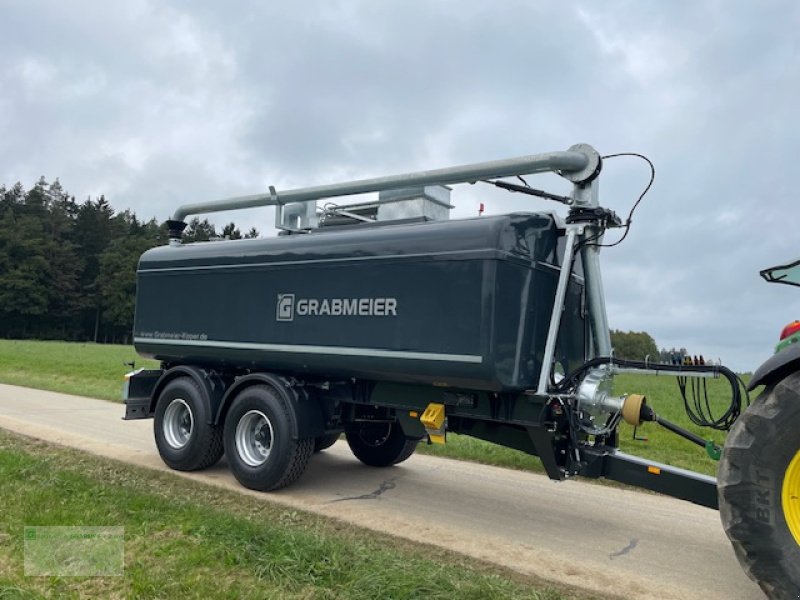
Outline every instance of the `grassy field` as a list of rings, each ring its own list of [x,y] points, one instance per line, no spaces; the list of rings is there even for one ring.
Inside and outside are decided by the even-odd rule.
[[[130,368],[122,364],[136,359],[136,366],[154,367],[157,363],[139,358],[131,347],[57,342],[0,340],[0,382],[119,401],[123,374]],[[638,430],[637,437],[647,437],[648,442],[634,440],[632,428],[624,423],[620,429],[621,448],[625,451],[658,461],[709,474],[715,474],[717,463],[707,456],[704,450],[654,424],[646,424]],[[660,415],[720,444],[724,443],[725,433],[695,427],[686,417],[675,377],[661,376],[622,375],[615,379],[616,393],[645,393],[649,403]],[[542,471],[538,459],[516,451],[464,436],[449,435],[446,446],[420,445],[420,452],[518,469]],[[728,389],[726,380],[708,380],[708,387],[713,407],[718,410],[727,404]]]
[[[623,423],[620,428],[620,446],[623,451],[647,457],[657,461],[678,466],[707,474],[716,475],[717,462],[711,459],[703,449],[675,435],[657,424],[649,423],[637,429],[637,438],[647,437],[647,441],[633,440],[633,427]],[[622,375],[615,380],[617,391],[627,393],[641,393],[647,396],[648,402],[657,414],[682,426],[705,439],[711,439],[720,446],[725,444],[726,432],[700,427],[691,423],[687,417],[680,391],[675,377],[667,376],[646,376]],[[730,385],[726,379],[708,379],[706,383],[711,406],[715,416],[721,415],[728,407],[730,402]],[[693,399],[689,396],[690,404]]]
[[[446,551],[420,546],[301,512],[286,509],[255,498],[45,444],[0,430],[0,579],[0,598],[285,598],[320,599],[428,598],[561,600],[587,598],[574,591],[557,591],[537,581],[508,573]],[[124,571],[122,576],[91,577],[25,576],[23,526],[116,526],[124,528]]]
[[[103,345],[88,343],[71,343],[52,341],[34,341],[0,340],[0,382],[29,387],[111,400],[120,400],[124,374],[132,369],[123,363],[135,361],[137,367],[157,367],[159,363],[139,358],[131,346]]]

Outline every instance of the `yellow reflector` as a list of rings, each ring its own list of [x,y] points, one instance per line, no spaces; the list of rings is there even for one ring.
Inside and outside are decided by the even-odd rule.
[[[648,466],[648,472],[655,475],[660,475],[662,470],[658,467],[652,466]]]
[[[418,418],[419,414],[417,411],[410,411],[409,414],[410,417],[414,418]]]

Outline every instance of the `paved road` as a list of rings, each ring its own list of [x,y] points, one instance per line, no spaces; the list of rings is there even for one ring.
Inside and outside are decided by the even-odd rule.
[[[760,591],[741,571],[714,511],[669,498],[574,481],[556,483],[534,474],[420,455],[387,470],[361,466],[341,441],[328,451],[313,457],[307,473],[292,487],[273,494],[259,494],[240,487],[222,463],[206,472],[186,476],[202,481],[413,540],[439,545],[528,574],[598,592],[629,598],[676,599],[700,598],[728,600],[762,598]],[[0,384],[0,427],[141,466],[165,470],[152,441],[152,420],[122,422],[123,406],[114,403]]]

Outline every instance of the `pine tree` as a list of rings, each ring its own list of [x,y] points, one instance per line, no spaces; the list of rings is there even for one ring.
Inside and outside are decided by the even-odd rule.
[[[19,181],[11,187],[0,185],[0,336],[9,337],[110,340],[128,341],[132,330],[136,279],[135,271],[140,255],[149,248],[167,241],[167,225],[154,220],[140,221],[132,211],[115,212],[104,196],[78,204],[67,192],[57,177],[51,184],[42,176],[27,192]],[[185,235],[186,242],[203,241],[216,237],[215,227],[206,219],[194,218]],[[223,235],[235,240],[244,236],[233,222],[223,228]],[[245,237],[258,237],[258,231],[252,227]]]
[[[242,239],[242,235],[240,231],[233,222],[232,222],[224,226],[222,233],[222,237],[225,239],[232,239],[230,240]]]

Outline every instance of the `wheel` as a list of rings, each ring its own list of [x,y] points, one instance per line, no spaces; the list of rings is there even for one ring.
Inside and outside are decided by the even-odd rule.
[[[286,486],[297,480],[305,470],[314,447],[314,438],[292,439],[291,420],[289,411],[293,409],[274,388],[266,385],[257,385],[244,389],[233,401],[225,420],[224,431],[224,445],[230,469],[238,481],[247,488],[260,491],[272,491]]]
[[[419,441],[406,438],[398,423],[374,422],[355,422],[347,425],[345,429],[346,439],[354,455],[365,464],[376,467],[385,467],[402,462],[410,457],[414,452]]]
[[[193,471],[207,468],[218,462],[223,453],[222,432],[220,427],[209,424],[211,420],[210,408],[198,384],[189,377],[179,377],[169,382],[162,391],[157,402],[154,418],[154,435],[157,448],[162,459],[172,469],[183,471]]]
[[[800,594],[800,371],[767,388],[737,421],[729,433],[721,459],[718,477],[718,487],[721,519],[740,563],[751,578],[756,581],[770,598],[797,598]]]
[[[325,435],[315,438],[314,443],[314,448],[313,452],[316,453],[323,451],[331,447],[340,437],[340,433],[335,433],[333,434]]]

